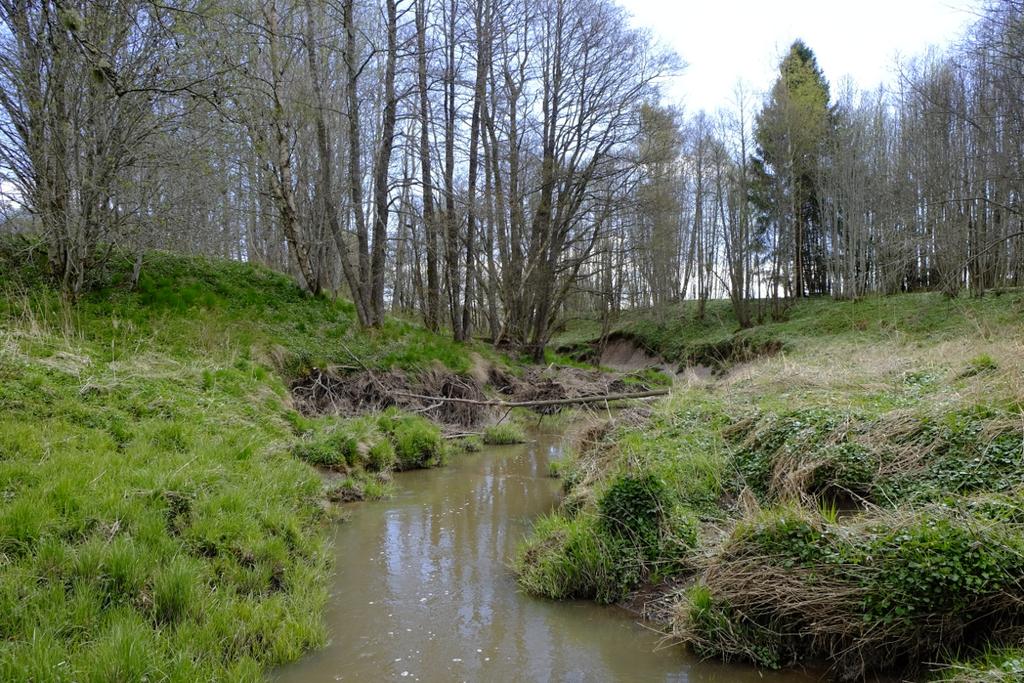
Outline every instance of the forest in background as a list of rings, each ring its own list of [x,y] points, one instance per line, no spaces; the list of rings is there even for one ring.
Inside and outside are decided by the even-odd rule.
[[[664,105],[658,87],[684,64],[630,24],[628,13],[610,0],[89,0],[1,0],[0,13],[0,169],[8,216],[0,231],[38,233],[25,249],[45,248],[51,275],[70,299],[105,280],[113,259],[132,259],[136,281],[152,248],[262,263],[292,274],[309,292],[350,296],[363,326],[379,326],[388,312],[418,316],[433,330],[450,329],[457,341],[479,336],[538,358],[566,314],[597,314],[608,328],[620,310],[686,300],[730,299],[741,327],[777,314],[793,299],[819,294],[845,298],[913,290],[975,293],[1019,285],[1024,263],[1021,197],[1024,180],[1024,1],[986,3],[960,44],[903,63],[897,88],[866,93],[829,84],[810,47],[797,40],[780,62],[777,82],[763,97],[738,87],[732,108],[688,114]]]

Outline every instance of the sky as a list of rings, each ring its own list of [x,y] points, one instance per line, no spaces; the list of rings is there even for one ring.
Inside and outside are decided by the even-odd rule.
[[[802,38],[814,51],[834,94],[846,76],[850,76],[858,89],[875,90],[880,83],[896,84],[898,59],[922,54],[931,46],[945,46],[959,38],[976,17],[977,0],[617,0],[633,15],[635,24],[650,29],[657,40],[675,50],[689,66],[665,85],[665,98],[692,113],[702,108],[710,112],[731,105],[738,78],[759,99],[773,84],[781,57],[796,38]]]

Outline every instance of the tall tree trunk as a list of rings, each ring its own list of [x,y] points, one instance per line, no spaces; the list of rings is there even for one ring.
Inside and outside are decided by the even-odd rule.
[[[371,271],[372,285],[371,298],[372,324],[378,326],[383,323],[385,314],[384,301],[389,189],[389,171],[395,133],[397,102],[395,87],[395,76],[397,56],[397,0],[386,0],[387,18],[387,50],[384,79],[384,106],[381,125],[381,135],[375,160],[374,177],[374,220]]]
[[[479,160],[479,144],[481,121],[481,110],[485,103],[486,78],[488,70],[488,46],[490,42],[489,27],[489,19],[483,14],[490,11],[483,0],[476,0],[476,35],[477,49],[473,112],[471,118],[468,177],[467,216],[467,228],[465,262],[465,295],[462,313],[462,323],[457,329],[457,340],[466,341],[471,337],[472,321],[471,314],[474,296],[476,255],[475,246],[477,213],[476,200],[476,189]]]
[[[458,10],[457,0],[449,0],[445,40],[446,45],[445,92],[444,102],[445,116],[445,164],[444,168],[446,269],[445,273],[449,302],[449,313],[455,339],[462,339],[462,317],[460,313],[460,291],[459,222],[456,215],[454,182],[455,164],[455,137],[456,109],[455,92],[457,63],[456,58],[456,14]]]
[[[369,317],[362,298],[359,294],[360,286],[357,274],[351,261],[348,246],[343,233],[336,201],[334,196],[333,165],[321,83],[319,55],[314,28],[314,16],[312,0],[306,0],[306,33],[305,38],[310,75],[315,105],[315,120],[319,170],[317,194],[322,205],[327,223],[339,254],[342,270],[357,310],[358,319],[364,326],[369,324]]]
[[[343,24],[346,36],[344,57],[346,76],[345,90],[348,126],[348,187],[352,214],[354,218],[358,252],[358,276],[352,298],[359,298],[365,317],[361,322],[365,325],[375,325],[373,304],[371,294],[371,281],[368,232],[364,206],[361,149],[358,85],[358,56],[356,30],[354,19],[354,0],[345,0],[343,7]]]
[[[426,304],[424,314],[425,323],[429,329],[437,331],[440,321],[440,288],[438,275],[437,232],[437,217],[434,202],[434,193],[429,134],[431,124],[428,94],[426,36],[426,0],[416,0],[415,18],[417,34],[417,74],[420,124],[419,153],[421,163],[423,216],[426,247]]]
[[[309,259],[309,248],[299,235],[298,213],[295,202],[290,142],[280,90],[284,69],[279,53],[279,20],[276,2],[271,2],[265,12],[267,27],[269,64],[271,72],[272,118],[275,150],[274,171],[271,175],[272,193],[277,202],[280,223],[291,250],[295,256],[302,276],[308,289],[315,294],[320,294],[321,282]]]

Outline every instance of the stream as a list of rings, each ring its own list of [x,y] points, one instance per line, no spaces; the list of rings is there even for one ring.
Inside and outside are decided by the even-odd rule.
[[[384,501],[361,503],[351,508],[351,518],[337,526],[334,538],[335,567],[327,613],[330,644],[277,671],[273,679],[279,683],[333,681],[684,681],[713,683],[791,683],[815,680],[800,673],[758,672],[752,668],[698,660],[680,647],[659,647],[662,637],[623,609],[584,602],[554,602],[532,597],[519,590],[509,566],[516,549],[535,518],[555,508],[560,484],[548,476],[548,462],[562,457],[563,434],[534,433],[535,442],[517,446],[487,447],[480,453],[455,456],[447,467],[397,475],[395,495]]]

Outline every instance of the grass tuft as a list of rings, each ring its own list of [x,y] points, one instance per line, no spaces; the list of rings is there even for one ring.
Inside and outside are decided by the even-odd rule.
[[[507,445],[525,443],[527,439],[525,431],[518,423],[510,421],[503,422],[485,427],[483,438],[484,443],[490,445]]]
[[[403,470],[436,466],[443,463],[447,452],[440,428],[421,416],[404,414],[390,409],[378,417],[378,424],[381,430],[392,439],[399,469]]]

